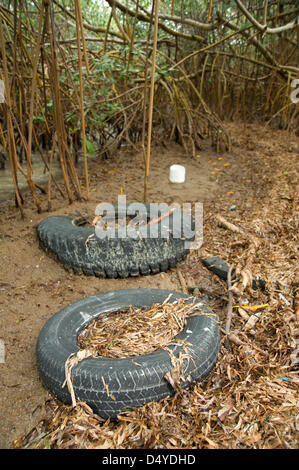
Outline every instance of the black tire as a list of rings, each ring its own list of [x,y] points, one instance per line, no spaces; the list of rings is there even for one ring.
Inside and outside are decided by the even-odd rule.
[[[105,419],[115,419],[118,414],[129,408],[139,407],[148,402],[159,400],[175,392],[164,377],[173,367],[169,351],[164,348],[151,353],[123,359],[103,357],[85,359],[71,369],[71,374],[75,397],[87,403],[98,415]],[[39,336],[36,349],[38,369],[43,383],[62,403],[71,404],[71,398],[67,386],[62,388],[65,378],[65,364],[68,357],[79,350],[77,339],[80,332],[94,319],[107,312],[114,312],[132,305],[143,308],[162,302],[171,294],[170,303],[182,298],[188,298],[187,302],[194,300],[182,293],[156,289],[130,289],[107,292],[85,298],[68,306],[54,315],[45,325]],[[184,353],[183,345],[175,340],[181,340],[187,343],[189,357],[183,360],[184,375],[186,380],[181,387],[186,388],[195,382],[202,381],[209,375],[217,360],[220,342],[217,318],[209,308],[203,305],[201,315],[189,317],[185,329],[175,337],[173,342],[167,347],[175,357],[179,357],[180,352]],[[109,397],[104,384],[108,385]]]
[[[215,274],[222,279],[226,281],[227,281],[228,276],[229,268],[228,264],[222,259],[221,258],[216,256],[213,256],[202,260],[202,262],[206,268]],[[232,273],[232,277],[234,277],[235,272],[233,269]]]
[[[80,227],[76,218],[65,216],[50,216],[37,225],[37,233],[41,246],[55,257],[66,269],[70,268],[81,274],[112,278],[154,274],[174,267],[187,256],[189,250],[186,246],[186,241],[193,241],[192,235],[189,239],[174,236],[173,223],[173,215],[169,215],[157,224],[159,236],[157,238],[141,237],[136,239],[129,237],[124,238],[119,236],[116,229],[116,237],[101,239],[95,236],[95,228]],[[162,225],[168,224],[170,228],[167,239],[163,234]],[[194,230],[194,219],[192,217],[190,231]],[[145,206],[149,212],[149,205]],[[176,210],[177,214],[182,212]]]

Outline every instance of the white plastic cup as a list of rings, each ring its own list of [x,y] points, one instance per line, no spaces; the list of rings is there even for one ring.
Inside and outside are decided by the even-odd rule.
[[[184,183],[185,181],[185,176],[186,170],[185,172],[185,167],[180,165],[173,165],[170,167],[169,178],[170,182],[175,183]]]

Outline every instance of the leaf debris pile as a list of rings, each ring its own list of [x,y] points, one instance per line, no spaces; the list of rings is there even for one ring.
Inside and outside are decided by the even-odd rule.
[[[93,320],[78,336],[78,344],[83,349],[87,349],[94,356],[102,356],[118,358],[136,356],[152,352],[170,344],[173,339],[185,326],[187,316],[200,308],[200,304],[196,303],[186,304],[183,299],[179,299],[179,301],[175,303],[164,302],[163,304],[155,304],[151,307],[146,309],[130,306],[128,309],[101,315],[98,319]]]

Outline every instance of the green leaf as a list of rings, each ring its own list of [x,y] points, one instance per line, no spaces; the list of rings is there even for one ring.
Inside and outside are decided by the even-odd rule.
[[[35,123],[36,124],[45,122],[45,120],[43,116],[33,116],[33,123]]]
[[[69,131],[71,136],[72,135],[76,133],[79,129],[80,128],[71,128],[70,126]]]
[[[54,107],[53,106],[53,101],[49,101],[46,105],[49,110],[52,111]]]
[[[87,153],[94,154],[95,150],[95,149],[92,143],[88,140],[86,140],[86,149]]]

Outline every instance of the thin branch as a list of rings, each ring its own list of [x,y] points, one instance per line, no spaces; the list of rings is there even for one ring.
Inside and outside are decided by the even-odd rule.
[[[227,315],[225,331],[226,335],[229,335],[230,331],[231,324],[232,318],[233,295],[231,288],[232,286],[231,280],[232,274],[234,267],[232,264],[229,268],[227,279],[228,293],[228,298]]]
[[[200,36],[180,32],[172,29],[164,24],[163,22],[159,21],[159,28],[164,31],[171,35],[176,37],[180,37],[186,39],[194,40],[199,42],[203,42],[204,38]],[[135,11],[130,10],[129,8],[123,5],[123,4],[116,0],[106,0],[112,8],[114,6],[124,13],[132,17],[136,16],[135,15]],[[140,12],[138,12],[137,17],[138,20],[146,22],[150,22],[150,14],[144,14]]]
[[[217,21],[213,23],[202,23],[198,21],[188,18],[183,18],[175,16],[162,14],[164,15],[160,15],[160,19],[165,20],[173,21],[173,22],[181,24],[185,24],[193,27],[197,29],[201,29],[205,31],[211,31],[217,29],[218,26],[219,28],[219,21]]]
[[[145,185],[145,190],[144,199],[146,203],[147,194],[146,193],[147,186],[146,182],[149,175],[151,144],[152,130],[153,110],[154,97],[155,75],[156,56],[157,50],[157,41],[159,22],[159,0],[155,0],[155,10],[154,33],[154,43],[152,61],[151,85],[150,90],[149,115],[148,132],[147,153],[146,162]]]
[[[240,10],[252,24],[254,26],[260,31],[264,34],[268,33],[271,34],[275,34],[295,28],[298,24],[298,18],[294,21],[287,24],[286,25],[275,28],[269,28],[266,23],[263,25],[258,22],[251,14],[246,8],[240,0],[235,0],[236,3]]]
[[[84,161],[85,179],[87,198],[88,200],[90,196],[89,187],[88,167],[87,160],[86,139],[85,124],[84,101],[83,73],[82,72],[82,61],[80,43],[80,36],[84,37],[83,25],[80,6],[80,0],[76,0],[75,7],[76,11],[77,33],[77,43],[79,66],[79,70],[80,92],[80,104],[81,126],[82,137],[83,149]],[[83,42],[83,48],[84,50],[86,67],[89,74],[88,62],[85,46],[85,42]]]

